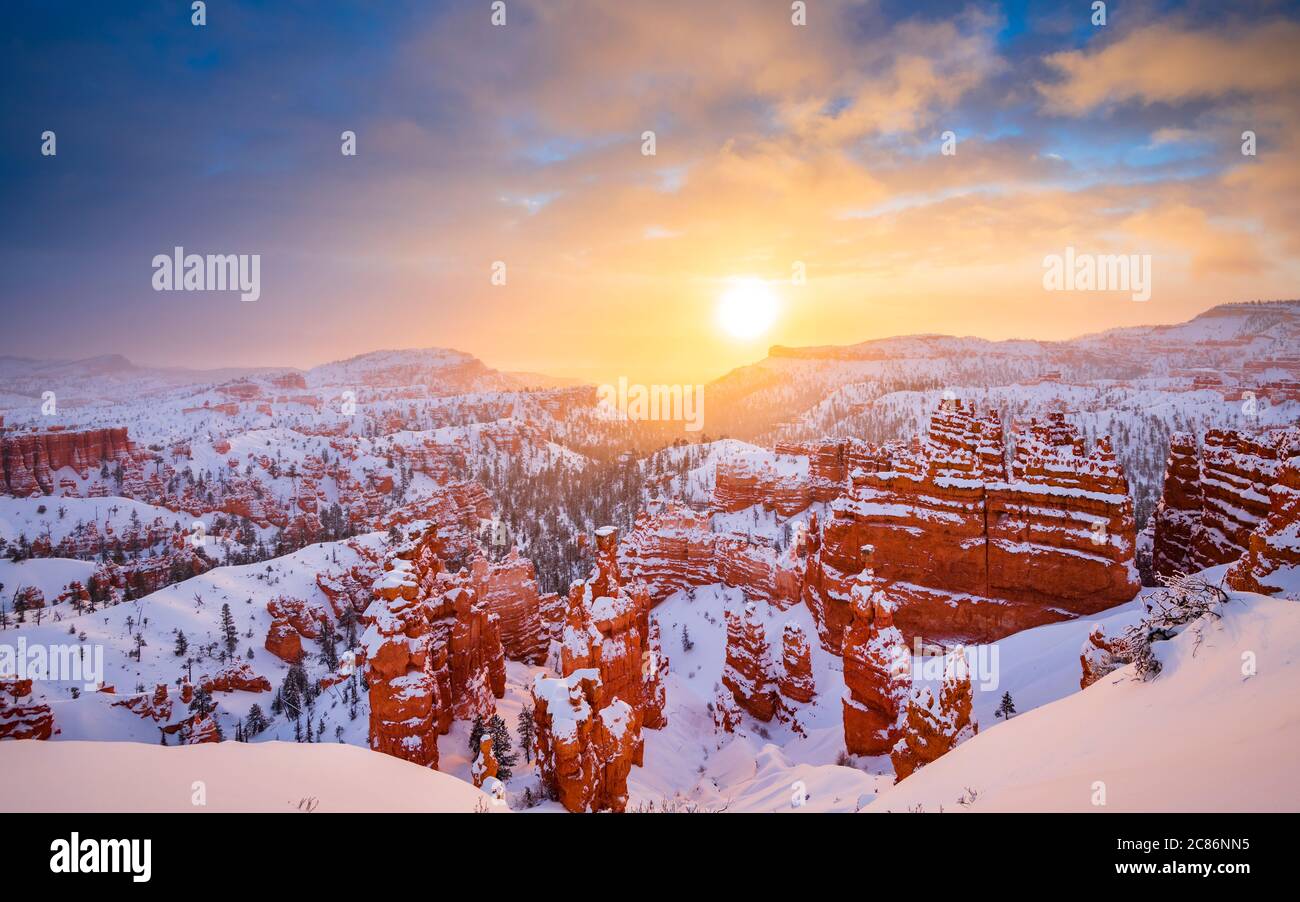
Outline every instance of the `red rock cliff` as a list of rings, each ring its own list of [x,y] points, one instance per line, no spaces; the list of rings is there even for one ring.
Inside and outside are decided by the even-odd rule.
[[[1162,498],[1154,517],[1153,567],[1159,575],[1193,571],[1235,561],[1252,548],[1252,537],[1258,529],[1277,530],[1287,517],[1284,471],[1288,460],[1300,453],[1300,428],[1292,427],[1250,434],[1233,430],[1208,430],[1198,456],[1194,438],[1184,432],[1173,435]],[[1287,544],[1277,532],[1273,541],[1259,540],[1258,554],[1268,558],[1270,545],[1280,548]],[[1237,571],[1243,586],[1250,584],[1244,573],[1256,564]],[[1264,523],[1276,513],[1271,526]]]
[[[90,468],[100,468],[104,463],[129,465],[133,461],[135,448],[128,438],[126,427],[77,431],[49,431],[0,437],[0,486],[6,493],[21,497],[37,494],[51,494],[55,488],[54,473],[64,467],[71,467],[82,479],[90,475]]]
[[[1059,414],[1030,426],[1019,437],[1009,472],[1001,460],[1002,428],[996,416],[978,417],[958,402],[947,402],[934,416],[926,444],[890,443],[858,456],[867,464],[854,469],[849,494],[831,503],[830,516],[810,540],[802,596],[814,614],[823,646],[836,654],[852,616],[852,575],[864,569],[863,546],[877,547],[874,569],[896,605],[895,621],[905,636],[985,642],[1036,625],[1103,609],[1134,597],[1139,587],[1134,559],[1135,525],[1123,473],[1104,439],[1089,456],[1079,453],[1081,442]]]

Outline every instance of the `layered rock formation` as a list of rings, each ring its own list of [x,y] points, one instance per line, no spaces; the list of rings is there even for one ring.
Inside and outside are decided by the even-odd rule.
[[[78,431],[53,430],[0,437],[0,486],[5,493],[20,497],[38,494],[47,495],[56,491],[55,473],[64,467],[72,468],[83,480],[89,476],[91,468],[99,468],[104,465],[131,465],[135,459],[135,446],[128,440],[126,427]]]
[[[927,685],[917,685],[909,695],[901,736],[891,751],[891,760],[898,780],[903,780],[917,769],[932,762],[978,732],[978,725],[972,718],[973,694],[969,670],[962,650],[958,649],[946,656],[943,680],[938,695]]]
[[[1175,432],[1170,435],[1170,453],[1168,458],[1161,500],[1151,518],[1152,542],[1152,569],[1157,574],[1170,575],[1190,565],[1193,558],[1193,548],[1203,506],[1198,449],[1195,436],[1186,432]]]
[[[671,502],[654,514],[642,511],[620,552],[621,563],[632,579],[645,586],[653,606],[680,589],[719,583],[743,589],[747,596],[784,608],[798,602],[800,592],[800,575],[793,547],[782,553],[765,537],[712,533],[709,516]]]
[[[778,682],[778,690],[781,696],[792,701],[805,704],[811,702],[816,692],[815,682],[812,671],[811,652],[807,638],[802,627],[792,622],[788,622],[783,626],[781,666]]]
[[[486,781],[496,778],[499,769],[499,765],[492,748],[493,740],[490,735],[485,735],[480,739],[478,753],[471,766],[471,776],[475,787],[483,787]]]
[[[435,626],[434,641],[439,641],[445,634],[448,685],[454,719],[473,720],[476,716],[487,720],[495,711],[495,700],[504,697],[506,676],[504,649],[502,645],[498,618],[479,602],[472,588],[461,584],[444,590],[442,606],[431,608]]]
[[[596,668],[580,669],[560,679],[537,676],[532,687],[536,736],[538,770],[549,792],[570,812],[609,810],[620,812],[625,810],[627,802],[627,779],[632,766],[642,764],[644,746],[638,714],[630,705],[619,697],[603,704],[608,693]]]
[[[1161,501],[1154,515],[1153,568],[1160,575],[1194,571],[1237,560],[1251,547],[1251,537],[1277,506],[1280,513],[1273,526],[1285,519],[1285,487],[1275,502],[1273,487],[1279,484],[1287,461],[1300,453],[1300,428],[1293,427],[1248,433],[1232,430],[1208,430],[1198,455],[1194,437],[1183,432],[1171,436],[1171,449]]]
[[[667,663],[649,619],[649,597],[639,585],[625,585],[619,565],[617,529],[605,527],[596,532],[595,569],[587,581],[575,581],[569,593],[559,645],[560,680],[539,677],[533,687],[539,763],[545,783],[569,810],[622,810],[626,803],[626,778],[632,764],[642,763],[641,728],[657,729],[665,725],[663,676]]]
[[[810,535],[802,593],[815,618],[823,646],[836,654],[852,617],[851,576],[864,568],[863,545],[878,548],[874,570],[896,605],[895,621],[905,636],[987,642],[1032,626],[1100,610],[1132,598],[1140,588],[1134,561],[1135,523],[1123,472],[1104,438],[1089,456],[1081,453],[1082,441],[1058,413],[1044,422],[1033,421],[1018,437],[1010,468],[1002,462],[1003,429],[996,415],[978,416],[956,400],[945,404],[933,416],[927,442],[853,449],[850,493],[832,502],[829,519]]]
[[[51,706],[32,699],[32,680],[0,679],[0,740],[9,739],[19,740],[26,739],[49,740],[54,731],[54,720]]]
[[[221,742],[221,737],[219,727],[213,715],[201,717],[195,717],[191,722],[188,730],[184,732],[185,744],[191,745]]]
[[[603,698],[610,701],[617,697],[631,705],[640,723],[645,707],[648,681],[657,681],[661,675],[658,669],[649,667],[649,600],[639,585],[625,585],[618,562],[618,531],[611,526],[596,531],[595,570],[587,581],[575,581],[570,590],[565,622],[561,636],[560,673],[567,676],[581,669],[596,669],[600,675]]]
[[[754,603],[750,602],[739,612],[728,610],[724,611],[727,635],[726,654],[721,683],[731,692],[736,704],[752,716],[763,721],[771,721],[779,706],[777,689],[769,677],[772,669],[763,626],[758,620]]]
[[[666,709],[666,688],[662,678],[668,672],[669,660],[663,652],[659,625],[657,621],[650,621],[647,648],[648,652],[643,658],[642,724],[644,728],[658,730],[667,725]]]
[[[367,677],[370,688],[370,719],[369,736],[371,749],[436,769],[438,764],[437,737],[443,726],[450,727],[449,704],[433,671],[428,639],[429,620],[418,596],[421,588],[410,560],[397,559],[391,562],[388,570],[375,585],[376,598],[365,614],[371,622],[363,639],[367,652]]]
[[[716,512],[731,513],[757,505],[776,512],[780,517],[789,517],[806,509],[814,500],[813,484],[809,476],[809,462],[806,456],[778,453],[773,456],[765,453],[732,456],[719,461],[716,469],[712,508]]]
[[[169,697],[169,690],[166,683],[158,683],[152,695],[142,693],[112,703],[113,706],[125,708],[143,719],[147,719],[164,725],[171,722],[173,711],[173,703]]]
[[[297,663],[302,660],[304,654],[300,634],[287,619],[276,619],[270,624],[264,646],[268,651],[287,663]]]
[[[304,638],[317,639],[321,634],[321,620],[327,617],[325,611],[317,604],[301,599],[284,596],[278,596],[267,603],[267,610],[274,621],[285,621]]]
[[[798,624],[791,622],[784,624],[778,649],[769,644],[764,626],[758,618],[756,604],[748,601],[740,611],[729,609],[724,611],[727,633],[724,668],[721,680],[735,706],[762,721],[778,720],[791,723],[796,731],[803,732],[797,717],[798,705],[810,703],[815,694],[815,685],[812,673],[811,650],[803,630]],[[733,729],[737,719],[730,714],[731,704],[721,709],[719,723],[727,730]]]
[[[225,667],[213,677],[205,675],[200,679],[200,685],[206,692],[233,692],[237,691],[258,692],[269,692],[273,688],[267,678],[256,673],[247,662],[239,662]]]
[[[501,640],[509,659],[540,665],[545,659],[550,636],[544,631],[541,613],[541,597],[532,561],[521,556],[515,547],[501,562],[491,563],[478,557],[471,566],[475,590],[488,609],[500,619]]]
[[[1251,533],[1245,554],[1229,568],[1225,579],[1232,588],[1300,600],[1300,457],[1293,457],[1281,468],[1277,483],[1270,487],[1270,510],[1266,519]]]
[[[846,750],[851,754],[876,756],[891,753],[902,732],[901,716],[905,710],[909,654],[902,635],[893,620],[896,604],[884,591],[882,581],[876,578],[870,569],[865,569],[855,577],[850,593],[853,616],[843,636],[843,658],[845,689],[843,703]],[[875,559],[869,547],[863,551],[868,561]]]
[[[406,540],[398,545],[374,587],[375,598],[362,617],[367,626],[363,637],[370,694],[370,747],[436,769],[438,760],[437,736],[449,730],[453,719],[489,718],[505,690],[505,657],[498,618],[476,597],[473,573],[466,568],[453,575],[442,568],[443,532],[438,523],[422,522],[409,527]]]
[[[853,465],[851,461],[851,448],[855,443],[840,441],[823,440],[819,442],[804,443],[778,442],[773,449],[779,455],[794,455],[808,458],[808,469],[807,476],[811,500],[817,502],[830,502],[846,492],[848,485],[848,475]]]

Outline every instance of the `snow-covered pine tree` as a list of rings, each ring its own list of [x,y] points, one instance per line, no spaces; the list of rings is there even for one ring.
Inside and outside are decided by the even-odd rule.
[[[223,603],[221,611],[221,629],[224,642],[228,652],[233,653],[237,647],[238,641],[238,634],[230,607],[228,603]]]
[[[319,661],[332,673],[337,670],[339,663],[339,657],[337,651],[337,637],[332,623],[327,617],[322,616],[320,621],[321,627],[320,645],[321,649]]]
[[[250,737],[255,736],[263,731],[268,725],[268,721],[259,704],[254,703],[250,708],[246,717],[245,724],[245,733],[246,737]]]
[[[494,713],[487,724],[487,732],[492,738],[492,751],[498,762],[497,778],[504,782],[509,780],[512,775],[512,769],[517,763],[517,755],[514,750],[507,724],[501,716]]]
[[[520,741],[525,757],[526,763],[531,763],[535,733],[534,713],[531,706],[523,706],[518,717],[517,725]]]

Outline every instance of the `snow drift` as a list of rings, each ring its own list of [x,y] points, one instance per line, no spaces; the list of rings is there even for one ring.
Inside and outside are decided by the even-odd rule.
[[[39,742],[32,740],[0,743],[0,772],[24,777],[7,781],[0,797],[0,812],[295,812],[466,812],[504,810],[492,798],[463,780],[386,755],[344,744],[250,743],[229,742],[168,748],[130,742]],[[200,788],[205,805],[196,804]]]
[[[1300,811],[1300,704],[1295,691],[1300,654],[1300,603],[1235,592],[1218,620],[1203,617],[1175,638],[1155,645],[1164,669],[1150,682],[1135,681],[1131,664],[1108,675],[1089,688],[986,729],[976,737],[879,796],[866,811]]]

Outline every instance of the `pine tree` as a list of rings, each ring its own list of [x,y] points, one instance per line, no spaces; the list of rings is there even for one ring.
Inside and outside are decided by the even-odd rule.
[[[521,709],[518,719],[517,726],[521,746],[525,755],[526,763],[531,763],[535,731],[534,712],[531,707],[526,706]]]
[[[189,709],[197,714],[201,718],[205,717],[214,709],[210,692],[201,685],[194,690],[193,698],[190,704]]]
[[[506,722],[498,715],[494,713],[487,724],[487,733],[492,737],[492,752],[498,763],[497,778],[504,782],[509,780],[512,775],[512,769],[517,763],[517,756],[513,749],[513,745]]]
[[[995,717],[1008,719],[1016,713],[1015,704],[1009,692],[1005,692],[995,713]]]
[[[339,657],[337,651],[337,637],[332,623],[325,617],[321,617],[321,631],[320,644],[321,650],[319,658],[320,662],[332,673],[337,670],[339,663]]]
[[[228,652],[233,653],[237,647],[238,641],[238,635],[233,616],[228,603],[223,603],[221,613],[221,629],[225,644]]]
[[[283,681],[280,692],[280,697],[285,711],[296,720],[300,717],[302,706],[302,696],[296,676],[292,667]]]
[[[358,638],[356,626],[356,618],[355,613],[350,604],[345,606],[341,619],[344,627],[344,633],[347,649],[351,650],[356,648],[358,644]]]
[[[247,715],[245,729],[245,735],[250,737],[258,735],[268,726],[268,722],[259,704],[255,703],[250,708]]]
[[[684,622],[682,625],[681,639],[681,643],[683,651],[688,652],[692,650],[694,646],[694,643],[691,639],[688,631],[687,626]]]

